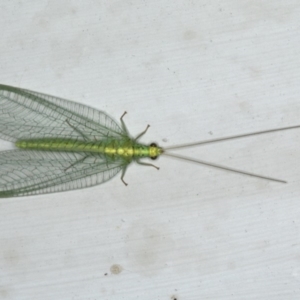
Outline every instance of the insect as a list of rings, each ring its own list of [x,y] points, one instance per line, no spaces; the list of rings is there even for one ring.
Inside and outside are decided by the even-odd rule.
[[[169,156],[225,170],[272,181],[286,182],[282,180],[246,172],[207,162],[169,153],[169,150],[261,134],[290,129],[299,128],[300,125],[251,133],[171,147],[165,149],[154,144],[146,145],[139,143],[139,139],[145,134],[149,126],[135,138],[130,136],[123,119],[126,111],[120,119],[120,125],[105,113],[81,104],[29,90],[4,85],[0,85],[0,137],[6,140],[14,142],[17,149],[0,152],[0,197],[25,196],[71,190],[97,185],[106,182],[120,172],[123,183],[127,185],[124,178],[127,167],[133,160],[141,165],[159,168],[151,163],[142,162],[142,159],[146,157],[154,159],[161,155]]]

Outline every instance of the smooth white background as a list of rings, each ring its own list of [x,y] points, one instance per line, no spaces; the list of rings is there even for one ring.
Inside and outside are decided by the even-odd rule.
[[[300,299],[300,129],[187,149],[180,153],[197,158],[287,180],[288,184],[272,183],[163,157],[156,162],[161,171],[132,164],[126,175],[127,187],[123,185],[118,176],[102,186],[62,193],[0,200],[0,299],[62,299],[66,300],[135,299],[163,300],[212,299]],[[136,1],[91,1],[2,1],[0,5],[0,82],[70,99],[105,111],[116,119],[127,109],[126,123],[133,136],[150,124],[151,128],[143,138],[144,143],[156,142],[165,147],[175,144],[300,124],[300,9],[298,0],[274,1],[246,0],[200,1]],[[0,140],[1,150],[10,149],[12,144]],[[118,265],[120,274],[112,272]]]

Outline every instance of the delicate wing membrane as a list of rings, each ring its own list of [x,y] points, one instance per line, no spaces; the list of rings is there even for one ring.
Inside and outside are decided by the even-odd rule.
[[[98,140],[109,137],[114,137],[119,138],[128,135],[115,121],[104,112],[70,101],[56,97],[43,94],[32,91],[3,85],[0,85],[0,137],[7,140],[14,142],[19,139],[46,138],[66,138]]]
[[[42,151],[19,150],[1,151],[0,160],[0,198],[41,194],[77,189],[97,185],[105,182],[112,178],[126,166],[123,160],[110,160],[99,155],[93,155],[85,153],[62,152]]]
[[[96,141],[109,138],[115,138],[120,139],[128,136],[125,130],[119,126],[116,122],[105,113],[77,103],[59,98],[23,89],[8,86],[0,85],[0,138],[15,142],[20,139],[44,139],[51,138]],[[77,189],[100,184],[110,179],[126,167],[127,163],[121,159],[113,159],[102,155],[82,152],[39,151],[25,150],[13,150],[0,152],[0,197],[7,197],[40,194]]]

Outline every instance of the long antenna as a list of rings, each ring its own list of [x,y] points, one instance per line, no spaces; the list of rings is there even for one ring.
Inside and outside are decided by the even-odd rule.
[[[273,129],[262,131],[244,134],[232,136],[221,138],[206,140],[194,143],[190,143],[186,144],[171,146],[163,149],[167,150],[183,148],[188,147],[197,146],[205,144],[213,143],[223,141],[234,139],[236,139],[246,137],[262,134],[275,132],[280,131],[293,129],[300,128],[300,125],[295,125],[297,126],[292,126],[275,129]]]
[[[240,174],[258,178],[270,181],[278,182],[283,183],[287,183],[286,181],[270,177],[268,177],[240,170],[231,168],[213,163],[208,162],[187,157],[163,152],[162,155],[163,155],[179,159],[196,163],[224,170]]]

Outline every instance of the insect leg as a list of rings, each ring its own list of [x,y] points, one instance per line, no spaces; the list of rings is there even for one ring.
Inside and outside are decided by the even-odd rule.
[[[129,185],[124,181],[124,177],[127,169],[127,166],[124,166],[122,170],[121,180],[124,184],[125,186]]]
[[[133,140],[136,141],[147,132],[147,131],[150,126],[151,125],[147,125],[146,129],[137,136],[137,137]]]
[[[83,132],[79,130],[79,129],[75,127],[71,124],[70,123],[68,119],[66,119],[67,124],[77,132],[87,141],[89,141],[89,138],[84,134],[83,133]]]
[[[123,118],[127,113],[126,110],[121,117],[120,119],[122,127],[122,128],[126,133],[128,137],[129,135],[129,133],[124,121]]]
[[[123,117],[127,114],[126,110],[121,117],[120,120],[121,120],[121,124],[123,129],[126,133],[129,137],[130,136],[129,132],[127,128],[123,119]],[[136,141],[147,132],[147,131],[150,126],[151,125],[147,125],[146,129],[137,136],[134,140],[135,141]]]
[[[159,169],[160,168],[152,164],[148,163],[141,162],[140,160],[136,160],[137,164],[145,166],[151,166],[157,169],[158,171]]]

